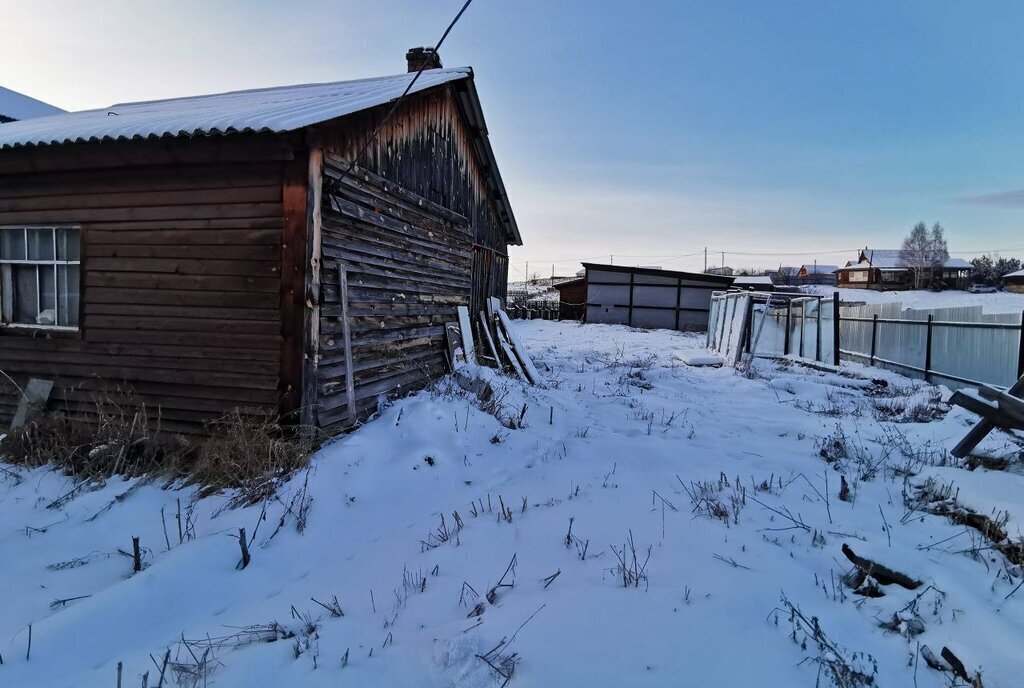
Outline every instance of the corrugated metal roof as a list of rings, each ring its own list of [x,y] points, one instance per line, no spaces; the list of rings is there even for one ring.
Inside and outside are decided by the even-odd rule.
[[[391,102],[399,97],[415,75],[405,74],[350,81],[259,89],[155,101],[119,104],[100,109],[54,115],[0,125],[0,149],[21,147],[185,136],[202,136],[244,132],[283,132],[292,131]],[[449,82],[471,78],[471,68],[424,70],[410,92],[415,93]]]

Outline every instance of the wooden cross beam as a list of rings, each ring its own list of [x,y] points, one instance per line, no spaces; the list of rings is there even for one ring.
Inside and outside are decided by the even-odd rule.
[[[979,395],[985,399],[959,391],[955,392],[949,401],[954,404],[980,415],[981,419],[954,448],[951,453],[954,457],[965,458],[993,429],[1000,428],[1006,430],[1024,430],[1024,375],[1004,393],[988,386],[979,386]]]

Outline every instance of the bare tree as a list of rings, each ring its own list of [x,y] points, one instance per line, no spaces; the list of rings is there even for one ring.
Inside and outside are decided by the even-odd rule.
[[[930,232],[924,222],[919,222],[914,227],[909,236],[904,239],[900,253],[900,262],[913,271],[915,288],[920,288],[927,282],[931,282],[936,269],[941,267],[949,256],[943,228],[939,223],[935,223]]]

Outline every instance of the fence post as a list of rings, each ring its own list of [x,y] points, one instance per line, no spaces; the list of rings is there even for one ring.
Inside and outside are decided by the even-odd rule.
[[[834,365],[839,367],[841,363],[840,330],[839,292],[833,292],[833,349]]]
[[[805,325],[806,323],[806,300],[801,300],[800,319],[800,327],[799,350],[799,355],[802,359],[804,356]]]
[[[873,314],[870,353],[869,365],[874,366],[874,361],[876,353],[876,348],[878,317],[878,313]]]
[[[792,309],[792,299],[788,299],[786,306],[785,326],[784,337],[784,355],[788,355],[790,348],[791,313]]]
[[[1018,360],[1017,373],[1018,379],[1024,376],[1024,312],[1022,312],[1019,348],[1018,353]]]
[[[815,361],[824,361],[821,352],[822,326],[822,316],[821,312],[822,300],[819,296],[816,302],[817,313],[816,326],[816,344]]]
[[[926,352],[924,370],[924,380],[929,383],[931,378],[930,373],[932,365],[932,350],[933,328],[933,314],[929,314],[927,319],[926,334]]]

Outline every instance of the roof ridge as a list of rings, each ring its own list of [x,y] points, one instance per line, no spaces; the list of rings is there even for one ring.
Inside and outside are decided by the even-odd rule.
[[[353,84],[399,80],[414,74],[412,71],[403,73],[356,79],[322,82],[312,82],[296,84],[288,84],[203,94],[156,99],[115,103],[108,106],[66,113],[101,111],[119,107],[126,107],[160,103],[179,102],[226,96],[241,95],[298,89],[324,87],[348,84]],[[423,73],[441,74],[452,73],[464,73],[468,76],[472,76],[472,67],[464,67],[423,70]]]

